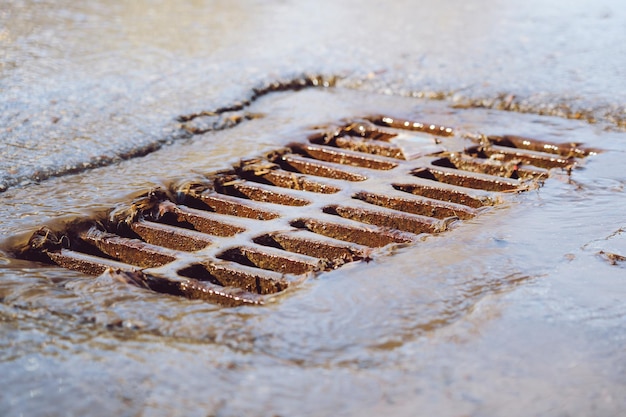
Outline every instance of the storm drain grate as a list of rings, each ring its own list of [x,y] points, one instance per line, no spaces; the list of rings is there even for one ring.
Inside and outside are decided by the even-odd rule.
[[[258,158],[243,160],[228,170],[209,174],[200,181],[174,184],[168,189],[152,190],[131,203],[111,211],[105,220],[84,219],[58,232],[43,227],[31,237],[27,248],[19,256],[43,261],[96,276],[108,270],[121,279],[155,291],[230,305],[265,303],[268,295],[281,292],[313,274],[334,269],[351,262],[368,259],[377,248],[392,244],[412,244],[427,235],[444,232],[455,222],[472,218],[500,202],[507,193],[522,192],[539,186],[553,168],[570,170],[583,158],[595,152],[573,144],[556,144],[515,136],[462,135],[447,127],[377,116],[341,124]]]

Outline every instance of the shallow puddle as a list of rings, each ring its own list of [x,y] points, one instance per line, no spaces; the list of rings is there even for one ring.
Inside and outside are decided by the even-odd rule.
[[[263,307],[226,307],[154,293],[113,280],[107,273],[96,278],[27,261],[0,258],[0,371],[6,381],[0,399],[8,415],[246,415],[398,415],[433,414],[456,415],[539,415],[552,413],[616,415],[626,408],[623,392],[626,388],[626,315],[623,265],[598,254],[602,251],[626,255],[620,241],[624,228],[626,136],[577,121],[496,111],[453,109],[440,102],[371,94],[352,90],[330,89],[268,94],[250,106],[249,112],[265,115],[226,130],[197,135],[146,156],[80,174],[58,178],[0,194],[0,224],[4,238],[33,230],[42,224],[109,208],[135,193],[177,178],[219,170],[244,157],[257,155],[300,138],[309,127],[366,114],[383,113],[451,126],[464,131],[497,135],[511,133],[558,142],[580,142],[603,151],[569,174],[556,170],[538,190],[509,196],[505,203],[438,236],[431,236],[416,244],[381,252],[368,262],[357,262],[308,280]]]

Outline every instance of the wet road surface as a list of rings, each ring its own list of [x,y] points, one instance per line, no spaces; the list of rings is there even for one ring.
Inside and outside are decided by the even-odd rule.
[[[1,179],[8,190],[1,194],[0,223],[3,239],[42,225],[110,206],[132,194],[176,177],[221,169],[242,157],[259,154],[306,126],[370,112],[414,112],[431,121],[494,134],[512,132],[558,141],[577,141],[606,150],[569,176],[558,172],[538,191],[522,195],[440,237],[320,276],[266,307],[232,309],[155,294],[116,282],[106,275],[96,278],[0,256],[0,407],[4,415],[383,415],[620,415],[626,411],[626,312],[623,262],[609,260],[600,252],[626,255],[623,162],[626,143],[622,127],[626,95],[624,55],[626,13],[618,2],[424,2],[305,4],[278,2],[137,2],[130,5],[9,2],[0,11],[0,95]],[[338,87],[268,94],[248,105],[246,111],[265,115],[232,128],[193,136],[185,134],[176,118],[248,99],[258,84],[297,77],[304,73],[339,76]],[[40,179],[86,166],[108,166],[37,183]],[[144,157],[115,162],[142,149],[160,148]],[[530,114],[464,107],[477,106],[526,110]]]

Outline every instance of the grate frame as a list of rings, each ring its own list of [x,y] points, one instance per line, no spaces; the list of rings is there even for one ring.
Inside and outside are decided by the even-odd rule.
[[[44,226],[34,232],[24,247],[14,249],[15,256],[49,263],[91,275],[110,273],[120,280],[157,292],[213,302],[228,306],[265,304],[273,297],[317,274],[338,268],[348,263],[368,260],[385,246],[414,244],[429,235],[439,234],[502,203],[508,194],[523,192],[540,187],[554,169],[569,173],[587,157],[599,152],[578,143],[554,143],[514,135],[492,136],[463,133],[450,127],[385,116],[369,116],[335,124],[262,156],[243,159],[227,170],[206,173],[205,178],[173,183],[166,187],[149,190],[136,199],[113,208],[102,218],[81,218],[59,230]]]

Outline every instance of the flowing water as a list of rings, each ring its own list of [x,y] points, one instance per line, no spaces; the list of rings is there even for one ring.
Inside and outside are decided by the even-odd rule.
[[[626,267],[623,261],[607,258],[606,253],[626,256],[625,175],[626,135],[620,128],[625,96],[624,13],[618,2],[510,3],[486,0],[471,2],[318,3],[233,1],[191,2],[146,1],[111,6],[102,2],[5,2],[0,11],[0,84],[2,180],[8,189],[0,194],[0,228],[3,241],[41,226],[111,207],[133,194],[175,178],[213,171],[301,138],[306,127],[371,113],[417,115],[422,120],[490,134],[512,133],[554,141],[580,142],[603,150],[570,175],[556,171],[541,189],[508,197],[507,202],[443,234],[428,238],[414,246],[390,249],[367,263],[356,263],[307,281],[266,306],[229,308],[154,293],[117,282],[105,274],[97,278],[0,255],[0,416],[86,415],[162,416],[315,415],[587,415],[614,416],[626,413]],[[252,102],[245,111],[261,116],[227,129],[196,135],[183,134],[175,117],[246,100],[258,82],[291,77],[302,72],[342,76],[337,87],[269,93]],[[498,107],[502,93],[529,115],[471,106]],[[122,154],[157,143],[161,149],[126,161]],[[545,113],[574,117],[576,112],[597,123],[536,114]],[[107,165],[73,174],[83,165]]]

